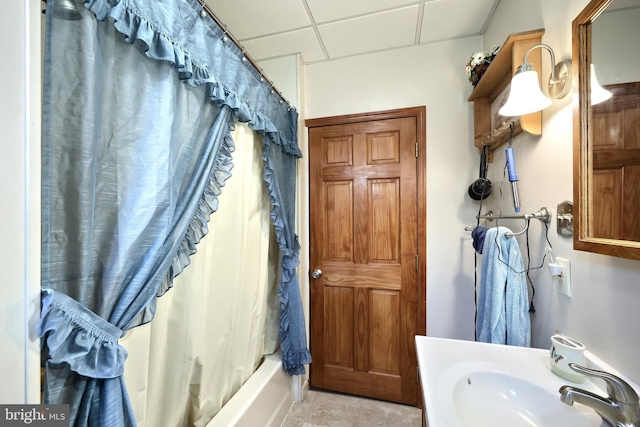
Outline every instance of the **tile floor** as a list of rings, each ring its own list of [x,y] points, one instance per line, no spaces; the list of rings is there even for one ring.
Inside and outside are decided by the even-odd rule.
[[[283,423],[281,427],[406,427],[421,427],[421,410],[415,407],[341,394],[315,390],[310,390],[303,402],[294,404]]]

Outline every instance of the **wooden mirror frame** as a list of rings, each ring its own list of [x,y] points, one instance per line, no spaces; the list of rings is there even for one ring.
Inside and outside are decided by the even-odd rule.
[[[591,119],[592,114],[590,102],[590,64],[592,59],[591,44],[591,26],[594,19],[598,16],[611,4],[613,0],[592,0],[575,19],[572,24],[572,30],[573,50],[572,54],[573,74],[574,81],[578,82],[578,95],[573,104],[573,131],[574,145],[573,150],[574,204],[573,211],[574,233],[573,237],[574,249],[630,259],[640,260],[640,242],[595,237],[589,234],[589,181],[592,174],[588,166],[592,163],[590,144],[593,137],[592,132]]]

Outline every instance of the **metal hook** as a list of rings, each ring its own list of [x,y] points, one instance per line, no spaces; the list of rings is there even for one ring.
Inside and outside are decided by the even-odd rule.
[[[521,231],[517,232],[506,232],[505,235],[507,237],[512,237],[524,234],[528,229],[529,227],[529,221],[528,218],[525,222],[525,226]]]
[[[224,30],[223,37],[222,39],[223,43],[227,43],[229,40],[229,38],[227,36],[228,27],[229,26],[225,25]]]

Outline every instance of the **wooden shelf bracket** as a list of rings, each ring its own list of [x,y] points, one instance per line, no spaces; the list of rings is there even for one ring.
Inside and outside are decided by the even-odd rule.
[[[499,108],[498,102],[504,102],[502,95],[504,90],[510,83],[512,77],[523,60],[524,54],[530,47],[540,43],[545,29],[539,29],[511,34],[509,36],[467,100],[473,102],[474,112],[474,144],[481,152],[484,145],[488,145],[492,148],[488,151],[487,162],[493,162],[493,151],[510,139],[510,127],[504,123],[497,113],[492,114],[492,107]],[[535,135],[542,135],[542,111],[515,118],[514,136],[523,131]],[[535,66],[537,70],[541,70],[542,52],[538,49],[528,54],[528,61]],[[541,79],[539,72],[539,84]]]

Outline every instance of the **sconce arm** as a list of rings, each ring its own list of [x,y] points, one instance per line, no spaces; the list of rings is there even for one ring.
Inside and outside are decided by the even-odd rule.
[[[557,75],[556,68],[555,55],[551,47],[545,44],[536,44],[527,50],[524,55],[523,63],[528,63],[527,58],[528,54],[533,50],[537,48],[544,48],[550,53],[552,66],[552,70],[551,77],[549,83],[554,84],[558,82],[559,80]]]
[[[552,98],[557,99],[563,98],[571,89],[571,75],[570,71],[571,67],[571,60],[564,60],[557,64],[555,60],[555,55],[551,47],[545,44],[536,44],[528,49],[524,55],[523,64],[518,68],[517,73],[527,71],[535,71],[535,67],[527,61],[528,54],[533,50],[537,48],[543,48],[547,50],[551,56],[552,70],[548,85],[549,96]]]

